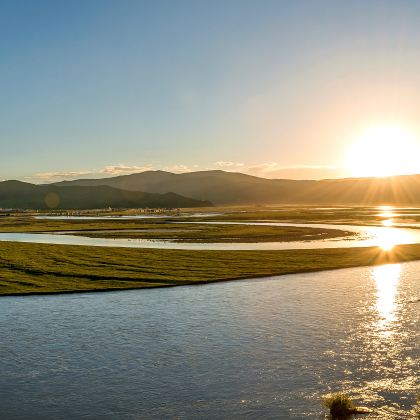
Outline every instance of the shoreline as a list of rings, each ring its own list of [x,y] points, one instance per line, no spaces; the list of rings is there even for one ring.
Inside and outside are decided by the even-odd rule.
[[[26,267],[14,267],[10,264],[0,262],[0,280],[4,279],[6,270],[12,271],[9,283],[14,284],[12,279],[24,275],[28,277],[27,282],[16,280],[15,289],[9,284],[10,290],[0,291],[0,297],[44,296],[48,295],[123,291],[185,286],[196,286],[229,281],[248,280],[303,273],[309,273],[409,262],[420,260],[420,244],[395,246],[391,251],[385,251],[378,247],[340,248],[313,250],[298,253],[291,251],[224,251],[223,259],[232,259],[232,263],[240,262],[242,270],[231,276],[228,266],[224,271],[225,277],[214,272],[214,278],[187,275],[192,271],[197,271],[201,265],[208,261],[210,256],[214,257],[214,267],[222,264],[220,251],[196,251],[189,255],[190,265],[176,275],[167,274],[164,279],[164,272],[179,271],[178,261],[184,257],[185,252],[176,250],[153,250],[137,249],[130,252],[138,256],[153,256],[158,258],[154,262],[159,266],[156,271],[156,277],[119,276],[102,274],[57,273],[45,271],[37,273],[35,269],[30,270]],[[84,254],[96,259],[96,247],[42,244],[28,244],[43,252],[55,251],[58,246],[66,259],[71,257],[64,248],[74,251],[74,247],[83,248]],[[135,268],[134,273],[143,273],[151,269],[148,265]],[[27,248],[27,244],[12,242],[2,242],[15,247]],[[59,289],[66,286],[62,283],[70,280],[73,286],[63,290]],[[54,285],[48,285],[47,279],[54,279]],[[18,284],[25,284],[26,288],[19,290]],[[204,267],[203,271],[212,272],[211,268]],[[57,264],[56,257],[54,252],[54,260]],[[164,264],[162,258],[167,258]],[[112,248],[105,249],[112,252]]]

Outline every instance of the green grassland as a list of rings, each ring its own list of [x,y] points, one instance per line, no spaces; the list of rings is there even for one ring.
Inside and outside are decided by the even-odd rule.
[[[51,233],[58,232],[66,232],[76,235],[106,238],[137,238],[193,242],[259,242],[292,241],[339,238],[354,235],[354,233],[331,229],[299,227],[254,226],[240,225],[217,225],[167,222],[171,219],[145,219],[116,221],[112,220],[55,220],[35,219],[28,217],[10,217],[0,219],[0,232],[23,232],[38,233],[47,232]]]
[[[169,240],[177,242],[237,243],[272,242],[280,241],[285,242],[307,240],[315,240],[337,238],[341,238],[355,235],[354,233],[331,229],[325,229],[301,227],[252,226],[246,225],[216,225],[194,224],[166,224],[164,225],[144,225],[139,229],[131,230],[127,229],[113,230],[80,231],[74,234],[91,237],[110,238],[129,238],[136,239],[140,238],[164,240]]]
[[[270,251],[199,251],[111,248],[24,243],[2,242],[0,246],[0,295],[94,291],[201,284],[211,282],[344,268],[396,262],[411,261],[420,259],[420,244],[396,246],[391,252],[385,252],[376,247],[364,248]]]
[[[376,225],[381,226],[384,219],[389,218],[381,214],[385,212],[376,207],[338,207],[334,208],[309,206],[283,206],[279,207],[257,206],[251,207],[223,207],[210,209],[216,213],[221,213],[209,219],[213,221],[268,221],[306,223],[326,223],[356,225]],[[418,208],[397,208],[393,211],[399,216],[395,217],[396,221],[413,222],[420,222],[420,212]],[[197,221],[210,220],[202,217],[194,217],[187,219],[191,221]],[[200,209],[204,212],[206,209]]]
[[[344,268],[396,262],[420,260],[420,244],[395,246],[391,251],[386,252],[377,247],[363,248],[321,249],[269,251],[221,251],[113,248],[6,242],[0,242],[0,295],[74,292],[108,290],[200,284],[211,282]],[[8,217],[0,216],[0,232],[66,232],[85,236],[106,237],[162,239],[193,242],[251,242],[304,240],[340,237],[351,234],[331,229],[314,229],[303,227],[289,227],[194,224],[190,221],[284,221],[359,224],[380,224],[381,217],[359,208],[318,209],[309,207],[285,207],[280,209],[258,208],[223,208],[223,214],[213,217],[139,219],[133,220],[55,220],[35,219],[26,214]],[[411,210],[399,210],[411,218]]]
[[[162,227],[164,220],[160,221],[159,219],[155,222],[149,219],[129,220],[72,220],[36,219],[29,216],[0,217],[0,232],[29,232],[34,233],[72,231],[88,231],[113,229],[117,230],[145,228],[155,228]],[[168,223],[167,228],[173,227]]]

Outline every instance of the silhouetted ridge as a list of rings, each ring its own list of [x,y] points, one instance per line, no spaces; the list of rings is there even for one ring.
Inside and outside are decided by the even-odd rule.
[[[315,204],[368,205],[389,204],[416,205],[420,204],[420,175],[408,175],[385,178],[358,178],[332,179],[316,181],[312,180],[267,179],[240,173],[225,172],[220,170],[176,174],[162,171],[148,171],[136,174],[100,179],[85,179],[55,183],[61,186],[72,186],[76,185],[93,186],[105,185],[131,191],[143,191],[153,193],[163,193],[172,192],[199,200],[209,200],[215,204],[228,205],[255,204]]]
[[[213,205],[209,202],[188,198],[175,193],[160,194],[137,191],[128,191],[104,185],[92,186],[69,186],[63,187],[52,185],[35,185],[18,181],[5,181],[0,183],[0,208],[7,208],[34,209],[46,209],[50,208],[65,209],[88,209],[112,207],[115,208],[169,208],[192,207],[204,207]]]

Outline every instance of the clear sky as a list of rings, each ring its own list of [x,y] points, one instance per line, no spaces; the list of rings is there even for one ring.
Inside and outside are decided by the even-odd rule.
[[[0,179],[24,179],[38,182],[82,176],[102,176],[139,171],[148,168],[176,171],[215,169],[236,170],[269,177],[314,178],[352,175],[345,163],[349,148],[372,125],[396,125],[409,132],[418,144],[420,126],[420,2],[404,0],[381,1],[371,0],[274,0],[192,0],[143,1],[117,0],[0,0]],[[418,162],[411,160],[409,173]]]

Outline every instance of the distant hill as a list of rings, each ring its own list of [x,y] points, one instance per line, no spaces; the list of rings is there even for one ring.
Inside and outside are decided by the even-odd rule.
[[[175,193],[170,192],[162,194],[148,193],[137,191],[127,191],[107,186],[71,186],[63,187],[51,185],[37,185],[16,181],[5,181],[0,183],[0,208],[41,209],[55,208],[60,209],[88,209],[112,207],[115,208],[168,208],[201,207],[212,206],[210,202],[187,198]]]
[[[177,174],[161,171],[147,171],[136,174],[99,179],[84,179],[72,181],[66,181],[54,184],[61,186],[106,186],[133,191],[142,191],[154,193],[163,193],[172,192],[199,200],[210,200],[213,204],[224,205],[257,204],[307,204],[370,205],[387,204],[420,205],[420,175],[397,176],[386,178],[355,178],[322,180],[318,181],[310,180],[268,179],[243,174],[220,171],[205,171]]]

